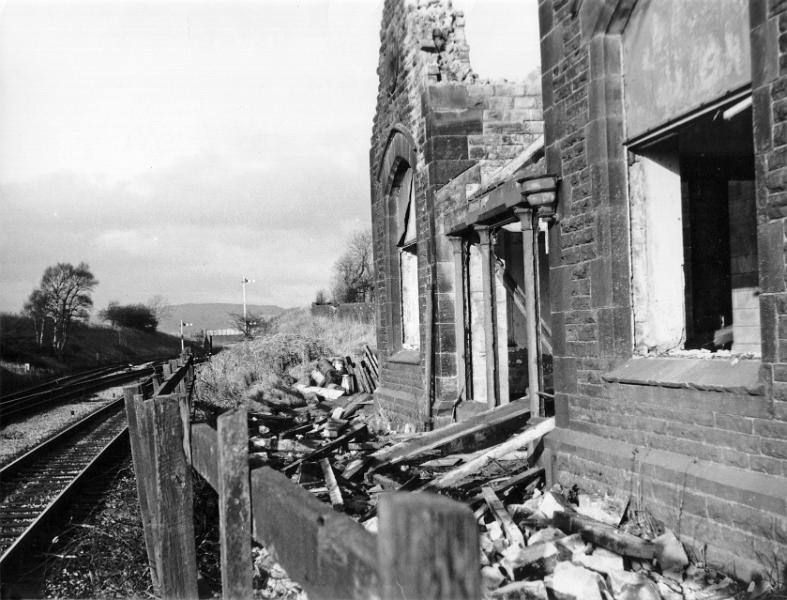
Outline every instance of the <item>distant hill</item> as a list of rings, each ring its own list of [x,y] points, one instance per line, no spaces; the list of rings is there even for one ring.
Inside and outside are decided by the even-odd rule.
[[[158,326],[160,332],[180,335],[180,320],[193,324],[183,330],[186,335],[204,330],[229,328],[233,326],[229,313],[243,314],[243,304],[221,303],[190,303],[170,306],[169,316],[161,321]],[[285,309],[274,305],[259,305],[247,304],[247,311],[268,318],[281,314]]]

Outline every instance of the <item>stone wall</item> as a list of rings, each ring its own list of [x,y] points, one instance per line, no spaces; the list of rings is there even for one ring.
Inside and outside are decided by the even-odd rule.
[[[559,211],[563,217],[550,236],[552,326],[555,361],[557,431],[548,436],[547,445],[554,453],[556,478],[564,484],[631,493],[634,508],[654,515],[679,533],[702,560],[746,578],[755,571],[782,578],[787,554],[787,510],[783,490],[787,488],[787,419],[785,411],[787,368],[787,305],[784,265],[787,165],[783,119],[787,119],[783,61],[778,40],[787,36],[786,2],[751,0],[752,55],[759,245],[760,302],[763,361],[747,364],[748,386],[698,386],[690,378],[679,383],[659,379],[665,366],[647,361],[668,360],[678,370],[692,366],[683,359],[633,359],[629,209],[620,34],[635,3],[610,0],[539,0],[547,170],[562,176]],[[615,377],[635,364],[640,378]]]
[[[377,322],[381,369],[377,398],[395,423],[409,422],[419,428],[431,426],[432,407],[441,400],[454,401],[457,392],[456,341],[454,333],[454,282],[451,244],[441,226],[437,231],[435,193],[443,186],[478,164],[478,184],[491,172],[521,151],[542,132],[538,79],[522,83],[480,82],[469,66],[463,15],[437,0],[388,0],[384,7],[379,73],[379,89],[370,156],[374,247],[377,284]],[[407,160],[414,172],[421,318],[420,348],[415,352],[401,352],[396,250],[390,223],[390,176],[399,159]],[[427,354],[431,357],[433,380],[426,384]],[[432,304],[432,328],[427,327],[428,303]]]

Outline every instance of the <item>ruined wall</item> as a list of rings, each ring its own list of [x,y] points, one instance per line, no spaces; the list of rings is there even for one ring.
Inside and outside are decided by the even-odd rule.
[[[370,156],[374,249],[378,291],[377,318],[378,347],[381,357],[381,373],[377,399],[396,423],[409,422],[418,427],[428,426],[430,396],[451,401],[456,398],[456,341],[454,331],[454,284],[451,242],[436,226],[435,191],[475,165],[481,164],[480,179],[526,147],[542,130],[538,81],[521,84],[479,82],[469,66],[463,16],[438,0],[388,0],[384,7],[379,73],[380,80]],[[394,167],[394,147],[413,162],[416,204],[421,325],[420,347],[417,353],[400,351],[398,316],[398,274],[394,262],[396,249],[391,231],[388,198],[390,169]],[[426,354],[431,350],[434,380],[433,392],[425,382]],[[426,311],[429,298],[433,304],[433,327],[428,331]]]
[[[559,211],[564,217],[552,231],[550,248],[557,429],[546,442],[554,454],[556,475],[560,481],[602,491],[616,489],[631,494],[634,505],[664,521],[707,562],[746,577],[756,570],[779,576],[779,558],[787,555],[787,506],[785,502],[787,442],[783,386],[787,386],[787,369],[776,361],[787,360],[780,319],[787,323],[784,266],[785,150],[778,147],[787,141],[776,121],[787,113],[780,109],[786,87],[779,73],[778,31],[787,31],[783,2],[752,1],[752,58],[755,93],[755,137],[760,237],[759,241],[763,364],[752,361],[726,382],[727,367],[709,376],[708,360],[698,366],[685,359],[633,359],[629,209],[621,37],[632,3],[609,0],[539,0],[547,170],[563,177]]]

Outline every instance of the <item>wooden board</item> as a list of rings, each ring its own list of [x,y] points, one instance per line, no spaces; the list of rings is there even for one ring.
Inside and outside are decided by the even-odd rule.
[[[485,486],[481,488],[481,492],[496,521],[498,521],[510,543],[518,545],[524,548],[526,545],[524,537],[520,529],[515,523],[503,504],[492,489],[489,487]]]
[[[383,599],[417,598],[475,600],[481,597],[480,589],[479,548],[477,525],[470,509],[465,505],[444,497],[430,494],[394,494],[383,495],[380,501],[378,546],[380,564],[385,567],[381,571]]]
[[[535,442],[555,428],[555,418],[548,418],[535,423],[524,431],[514,436],[508,440],[489,449],[484,453],[466,463],[447,472],[425,485],[423,489],[442,489],[454,485],[464,478],[477,472],[490,462],[511,451]]]
[[[530,406],[523,402],[513,402],[472,417],[466,421],[448,426],[425,434],[412,441],[404,442],[389,448],[385,448],[371,455],[380,467],[384,464],[394,464],[416,456],[426,451],[443,446],[467,436],[473,435],[505,425],[525,424],[530,414]]]
[[[266,466],[251,470],[251,488],[254,538],[272,552],[291,578],[298,582],[311,598],[363,599],[379,597],[379,579],[375,536],[347,516],[333,510],[331,506],[316,499],[309,493],[280,473]]]
[[[217,418],[218,468],[219,483],[218,490],[222,597],[227,600],[252,597],[251,511],[250,506],[247,411],[243,405],[221,415]]]

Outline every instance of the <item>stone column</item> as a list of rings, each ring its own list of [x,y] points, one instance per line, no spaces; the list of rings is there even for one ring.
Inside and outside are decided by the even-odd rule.
[[[456,357],[456,368],[457,388],[458,396],[465,401],[468,397],[466,369],[466,362],[468,358],[466,354],[465,307],[464,265],[465,251],[465,240],[460,237],[449,237],[453,251],[454,277],[454,313]]]
[[[497,383],[497,368],[495,306],[495,281],[491,261],[491,230],[489,226],[479,226],[475,228],[479,236],[482,261],[483,297],[484,309],[484,326],[486,358],[485,362],[486,370],[487,402],[490,408],[498,406]]]
[[[540,352],[538,336],[538,316],[536,292],[535,261],[535,238],[533,224],[533,211],[529,208],[517,208],[514,213],[520,219],[523,239],[524,279],[524,287],[527,328],[528,390],[531,409],[531,416],[540,416],[542,412],[541,407],[539,379],[539,364]]]

